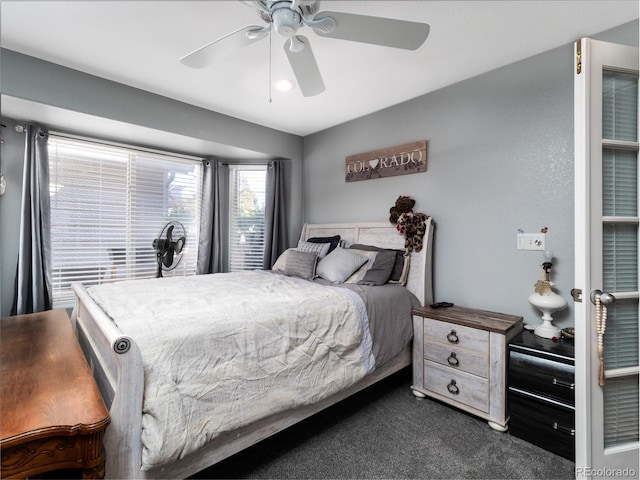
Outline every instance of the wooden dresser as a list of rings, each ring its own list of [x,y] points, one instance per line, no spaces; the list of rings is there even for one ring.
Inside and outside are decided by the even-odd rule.
[[[506,431],[508,420],[506,408],[507,383],[506,379],[507,345],[511,339],[522,331],[522,317],[462,307],[455,306],[446,308],[421,307],[412,311],[414,328],[413,361],[413,393],[418,397],[430,396],[487,420],[494,430]]]
[[[0,319],[0,361],[2,384],[0,394],[0,424],[1,478],[20,478],[58,469],[81,469],[83,478],[104,478],[105,453],[102,442],[104,431],[109,422],[109,415],[98,390],[65,310],[55,310],[40,313],[10,317]]]

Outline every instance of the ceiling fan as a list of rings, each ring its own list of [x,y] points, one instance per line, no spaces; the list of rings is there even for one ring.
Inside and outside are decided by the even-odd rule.
[[[318,12],[319,0],[243,0],[245,4],[255,8],[266,25],[250,25],[228,34],[179,59],[184,65],[195,68],[203,68],[269,35],[272,28],[282,37],[286,39],[284,49],[303,96],[308,97],[316,95],[324,91],[325,87],[309,41],[306,37],[297,33],[300,27],[310,27],[316,34],[325,37],[410,50],[415,50],[425,42],[431,27],[424,23],[338,12],[326,11]]]

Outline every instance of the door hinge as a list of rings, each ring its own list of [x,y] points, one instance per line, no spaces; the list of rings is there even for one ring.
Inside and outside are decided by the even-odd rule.
[[[581,44],[581,40],[576,41],[576,73],[580,75],[582,68],[582,63]]]
[[[574,302],[582,303],[582,291],[583,290],[574,288],[575,289],[572,289],[570,293],[573,298]]]

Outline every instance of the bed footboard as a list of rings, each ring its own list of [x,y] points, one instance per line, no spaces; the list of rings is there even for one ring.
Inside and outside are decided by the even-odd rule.
[[[72,317],[80,344],[91,368],[106,405],[110,412],[111,422],[105,433],[104,442],[106,453],[106,478],[138,478],[144,475],[140,468],[142,457],[142,414],[144,375],[142,360],[139,347],[129,336],[123,334],[105,313],[94,302],[81,284],[71,285],[77,297]]]

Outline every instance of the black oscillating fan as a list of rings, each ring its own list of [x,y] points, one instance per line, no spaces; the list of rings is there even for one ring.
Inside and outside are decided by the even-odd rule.
[[[157,263],[157,270],[156,277],[163,277],[162,271],[169,271],[175,269],[182,259],[182,255],[186,240],[186,235],[184,227],[179,221],[171,221],[164,226],[157,238],[154,239],[152,245],[156,251]]]

